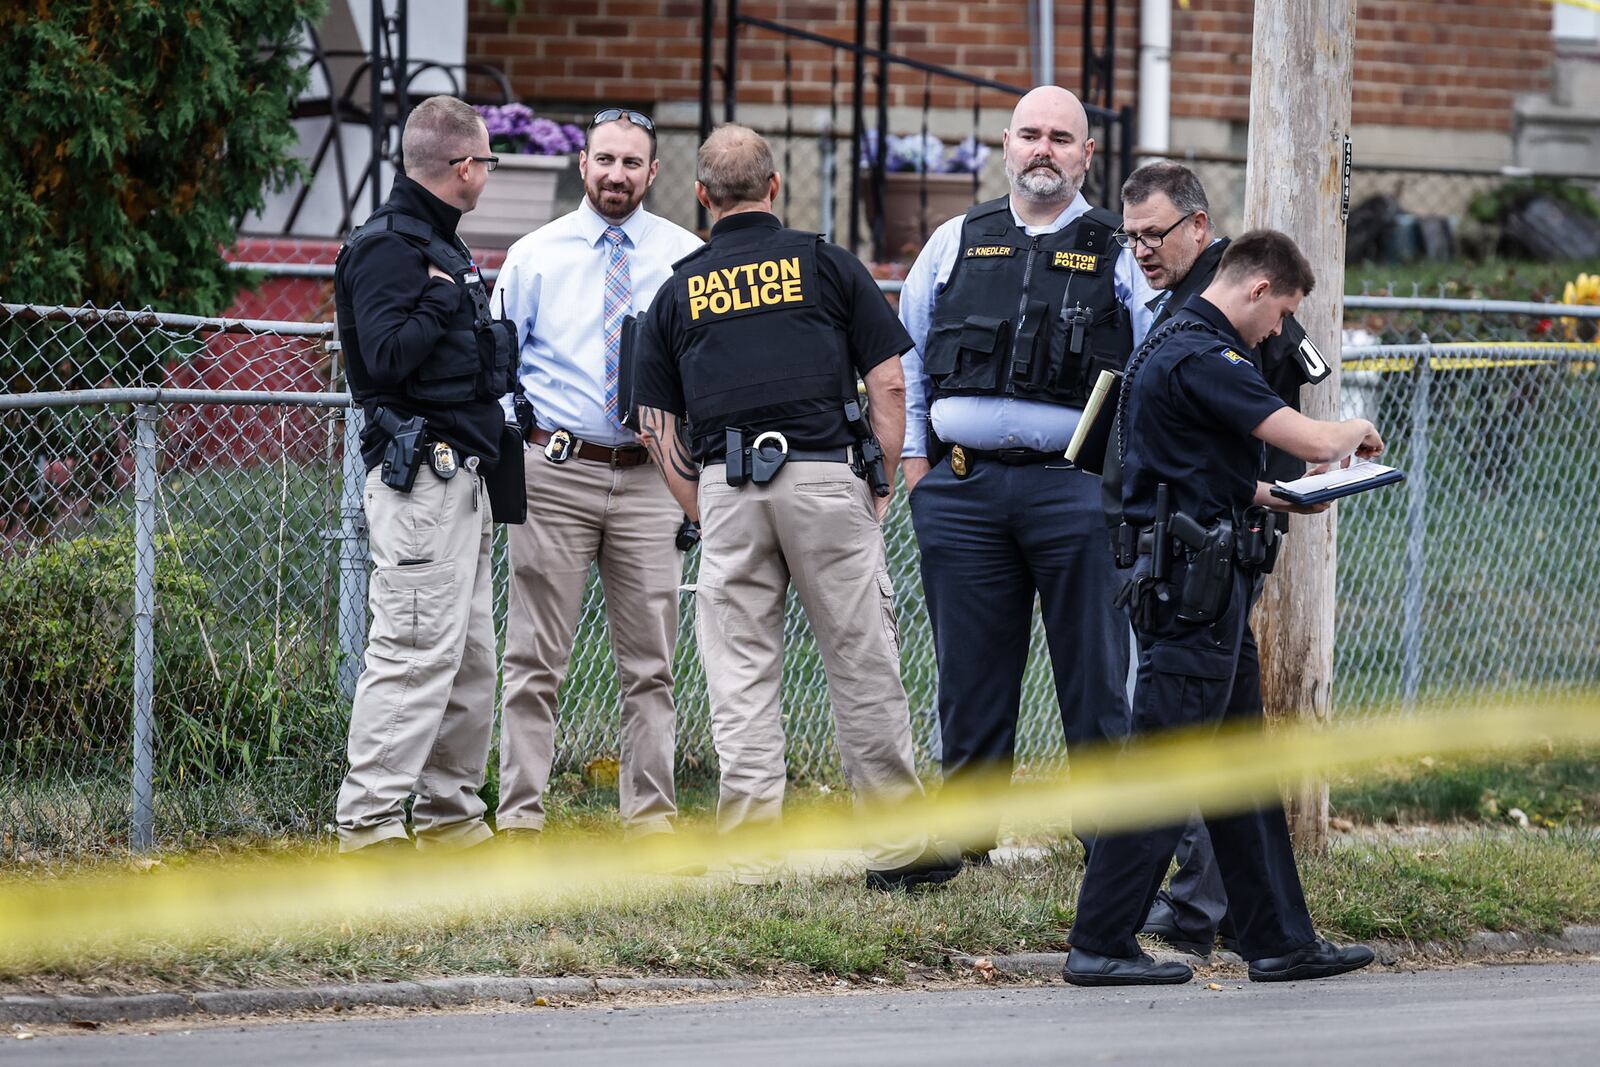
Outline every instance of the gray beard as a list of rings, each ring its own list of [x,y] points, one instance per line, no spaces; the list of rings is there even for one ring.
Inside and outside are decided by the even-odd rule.
[[[1045,168],[1031,168],[1018,175],[1007,170],[1013,194],[1028,201],[1039,203],[1048,203],[1069,201],[1075,198],[1082,183],[1073,183],[1064,175]]]

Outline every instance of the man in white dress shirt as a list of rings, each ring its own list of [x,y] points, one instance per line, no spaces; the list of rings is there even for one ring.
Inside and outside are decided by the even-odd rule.
[[[1011,195],[975,207],[936,230],[906,277],[899,312],[917,347],[902,358],[907,384],[907,421],[902,466],[910,500],[939,672],[938,707],[946,788],[959,788],[987,775],[1010,775],[1035,596],[1039,597],[1066,742],[1118,741],[1127,733],[1128,624],[1112,603],[1120,585],[1100,504],[1100,480],[1062,459],[1089,390],[1102,369],[1120,370],[1150,319],[1135,263],[1113,240],[1122,220],[1115,213],[1090,206],[1080,192],[1095,147],[1081,102],[1065,89],[1044,85],[1019,101],[1002,142]],[[991,837],[963,843],[969,862],[987,863]]]
[[[610,107],[595,114],[579,164],[586,196],[577,209],[521,239],[509,250],[492,299],[492,307],[518,325],[520,346],[519,383],[533,414],[526,465],[527,523],[508,528],[511,575],[504,670],[498,829],[514,837],[543,830],[544,800],[554,751],[557,692],[567,673],[589,568],[597,562],[621,691],[620,814],[630,838],[670,832],[676,811],[674,782],[675,716],[671,667],[677,631],[682,555],[674,543],[683,515],[634,434],[622,425],[616,390],[623,318],[645,310],[675,262],[702,244],[694,234],[641,207],[659,168],[653,122],[638,111]]]

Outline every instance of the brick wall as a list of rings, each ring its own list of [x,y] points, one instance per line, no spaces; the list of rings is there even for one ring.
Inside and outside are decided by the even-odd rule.
[[[701,3],[697,0],[524,0],[522,14],[508,15],[486,0],[469,0],[468,61],[490,62],[506,71],[518,93],[537,104],[586,106],[600,99],[648,103],[697,101],[699,93]],[[967,73],[1024,87],[1031,82],[1030,34],[1025,0],[892,0],[891,50],[925,62],[954,67]],[[827,106],[837,56],[840,108],[849,107],[854,57],[819,45],[795,41],[788,48],[788,68],[782,38],[746,27],[738,47],[738,99],[741,103],[781,104],[789,82],[796,106]],[[744,0],[740,12],[847,41],[855,40],[854,0]],[[1059,83],[1075,89],[1080,83],[1082,5],[1066,0],[1057,3],[1056,67]],[[1137,2],[1123,0],[1118,4],[1116,81],[1120,103],[1131,103],[1136,68]],[[917,107],[923,103],[924,75],[897,67],[891,80],[891,105]],[[930,104],[940,108],[971,108],[974,90],[934,78]],[[715,29],[716,99],[720,108],[724,23],[719,16]],[[878,3],[868,3],[868,44],[876,47]],[[875,107],[874,65],[869,61],[865,103]],[[985,92],[983,106],[1010,106],[1008,95]]]
[[[1515,95],[1548,89],[1552,51],[1550,3],[1540,0],[1359,0],[1357,25],[1355,123],[1509,131]],[[700,0],[524,0],[521,14],[510,15],[486,0],[469,0],[469,60],[496,64],[507,72],[518,94],[536,104],[582,110],[599,100],[654,104],[698,100],[701,8]],[[1020,86],[1030,82],[1030,34],[1025,0],[893,0],[891,48],[912,57]],[[1244,121],[1248,114],[1252,0],[1193,0],[1187,8],[1173,3],[1173,117]],[[834,59],[823,46],[793,42],[785,67],[783,43],[768,33],[747,29],[740,38],[737,96],[742,103],[780,104],[788,83],[795,104],[809,108],[828,104]],[[854,0],[745,0],[740,10],[840,39],[854,39]],[[1136,101],[1137,0],[1118,0],[1116,105]],[[1079,85],[1081,3],[1057,2],[1058,82],[1074,89]],[[892,80],[891,105],[916,107],[923,103],[924,77],[918,72],[897,69]],[[935,80],[930,97],[934,108],[971,108],[973,91]],[[839,53],[840,109],[850,105],[851,58]],[[869,5],[869,43],[876,44],[876,2]],[[984,106],[1005,107],[1008,97],[986,92]],[[715,59],[721,62],[723,29],[718,20]],[[864,100],[875,106],[875,90],[868,84]]]
[[[1546,0],[1358,0],[1352,120],[1356,123],[1505,132],[1511,129],[1513,100],[1518,94],[1548,90],[1553,52],[1550,3]],[[1173,5],[1172,116],[1245,121],[1248,116],[1253,0],[1195,0],[1187,10]]]

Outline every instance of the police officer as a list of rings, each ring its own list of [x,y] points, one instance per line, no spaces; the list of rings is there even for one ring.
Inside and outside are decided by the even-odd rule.
[[[1146,283],[1159,294],[1150,302],[1156,312],[1150,328],[1158,329],[1193,296],[1200,294],[1211,283],[1230,241],[1215,234],[1203,185],[1189,168],[1169,160],[1141,166],[1124,182],[1121,192],[1124,219],[1117,243],[1132,251]],[[1177,867],[1167,888],[1160,892],[1142,931],[1182,950],[1205,957],[1221,932],[1226,946],[1234,947],[1231,925],[1226,920],[1226,895],[1203,820],[1197,815],[1191,818],[1176,848]],[[1246,353],[1278,396],[1298,411],[1300,387],[1321,382],[1330,370],[1293,315],[1288,317],[1280,331]],[[1305,464],[1279,448],[1266,448],[1261,478],[1267,482],[1301,477]],[[1121,482],[1112,462],[1104,478],[1113,528],[1121,523]],[[1232,696],[1235,701],[1260,701],[1249,672]],[[1135,549],[1131,527],[1119,526],[1124,538],[1122,563],[1131,567]],[[1280,533],[1287,531],[1288,514],[1280,511],[1274,518]]]
[[[1079,192],[1095,149],[1082,105],[1068,90],[1046,85],[1029,92],[1017,105],[1003,139],[1011,195],[976,206],[936,230],[906,278],[899,312],[918,348],[905,359],[908,393],[904,467],[938,665],[938,707],[946,788],[959,788],[989,773],[1010,775],[1035,596],[1039,597],[1064,733],[1069,749],[1082,741],[1121,741],[1127,722],[1128,629],[1111,602],[1119,583],[1102,521],[1098,479],[1062,460],[1089,391],[1102,369],[1123,368],[1145,306],[1130,254],[1122,254],[1111,238],[1121,222],[1115,213],[1091,207]],[[993,836],[966,843],[969,860],[987,862]]]
[[[785,229],[771,211],[780,184],[767,142],[744,126],[718,128],[698,150],[696,196],[716,219],[707,245],[679,261],[640,329],[634,386],[643,438],[684,512],[701,523],[703,540],[696,598],[697,631],[711,705],[713,737],[720,764],[719,829],[754,840],[780,820],[786,777],[780,698],[785,595],[792,581],[822,653],[845,774],[861,806],[874,811],[919,797],[907,701],[899,679],[898,630],[880,525],[890,503],[887,479],[903,428],[903,382],[898,358],[911,344],[867,271],[850,255],[814,234]],[[875,840],[866,850],[869,885],[886,891],[942,882],[960,872],[960,861],[931,847],[923,834]],[[736,881],[760,884],[778,876],[777,858],[757,845],[733,863]],[[865,379],[869,415],[860,412],[856,375]]]
[[[510,387],[515,334],[490,316],[487,290],[456,228],[462,214],[474,208],[496,163],[484,124],[472,107],[452,96],[424,100],[408,115],[402,142],[406,174],[396,177],[389,199],[341,248],[335,278],[337,316],[351,391],[366,417],[360,446],[368,471],[363,498],[373,564],[370,594],[372,617],[363,671],[354,696],[348,742],[349,770],[338,793],[337,822],[341,851],[407,842],[403,803],[415,793],[411,817],[417,845],[471,846],[490,837],[480,796],[492,728],[496,667],[490,579],[491,509],[481,479],[500,459],[505,423],[498,400]]]
[[[1310,268],[1289,237],[1273,231],[1254,231],[1231,243],[1209,287],[1192,299],[1132,357],[1122,389],[1117,448],[1122,460],[1124,515],[1138,532],[1138,560],[1122,595],[1138,638],[1140,655],[1133,704],[1133,742],[1150,731],[1260,717],[1259,669],[1248,619],[1261,567],[1277,529],[1263,514],[1274,502],[1259,476],[1263,442],[1313,463],[1380,455],[1384,444],[1372,424],[1362,419],[1326,422],[1309,419],[1284,403],[1245,354],[1278,331],[1314,283]],[[1282,807],[1205,818],[1252,981],[1283,981],[1326,977],[1365,966],[1374,956],[1365,946],[1339,947],[1317,937],[1306,909]],[[1169,984],[1189,981],[1193,971],[1184,963],[1157,963],[1140,951],[1135,938],[1161,883],[1183,826],[1098,837],[1087,864],[1064,978],[1078,985]]]

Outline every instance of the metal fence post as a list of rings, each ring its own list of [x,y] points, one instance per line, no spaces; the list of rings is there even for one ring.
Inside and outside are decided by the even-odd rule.
[[[133,674],[133,741],[131,795],[131,847],[135,850],[149,849],[154,843],[153,780],[154,715],[153,710],[154,672],[155,549],[154,534],[156,524],[155,503],[157,473],[156,406],[138,403],[135,407],[134,481],[135,520]]]
[[[834,215],[835,149],[831,119],[824,119],[823,132],[819,132],[818,142],[819,154],[819,169],[818,230],[831,237],[835,236]]]
[[[363,413],[359,405],[353,404],[345,408],[341,497],[340,508],[338,626],[340,657],[337,674],[340,691],[348,698],[352,698],[361,672],[366,634],[366,608],[368,579],[367,562],[368,557],[367,534],[363,504],[363,491],[366,472],[361,453],[360,436],[363,425]]]
[[[1426,533],[1427,473],[1431,408],[1432,345],[1425,333],[1422,337],[1422,349],[1417,358],[1411,402],[1411,427],[1408,445],[1406,540],[1403,605],[1401,690],[1402,706],[1407,713],[1415,709],[1421,681]]]

